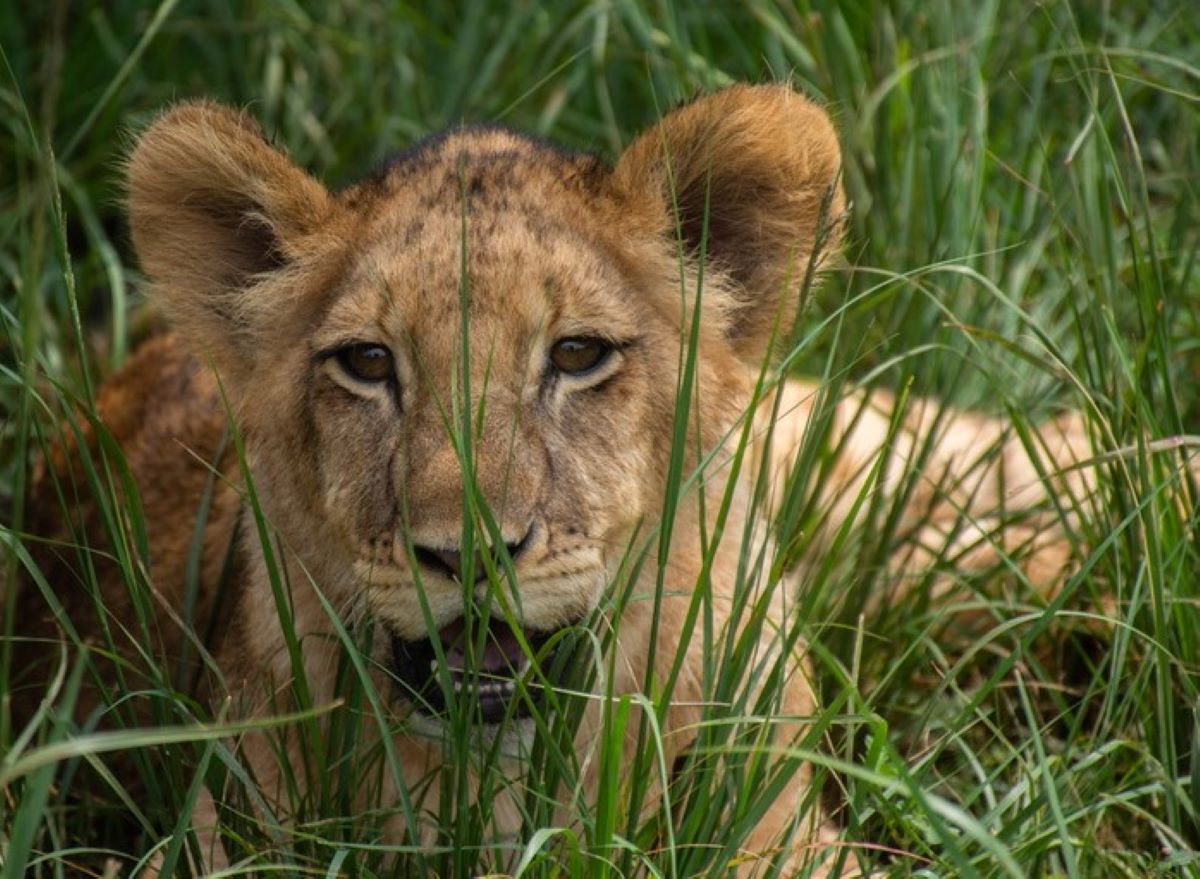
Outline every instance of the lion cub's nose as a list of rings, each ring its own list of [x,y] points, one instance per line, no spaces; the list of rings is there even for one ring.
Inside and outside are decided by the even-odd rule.
[[[414,545],[414,554],[419,563],[446,576],[460,581],[467,566],[467,561],[460,550],[456,549],[437,548]],[[531,526],[517,543],[505,543],[504,547],[514,564],[532,542],[533,527]],[[484,555],[488,548],[476,548],[474,555],[473,577],[476,584],[487,580],[487,571]],[[498,548],[491,547],[491,559],[498,570],[502,564],[502,555]]]

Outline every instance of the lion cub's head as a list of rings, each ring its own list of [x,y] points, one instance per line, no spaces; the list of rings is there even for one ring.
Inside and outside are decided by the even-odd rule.
[[[678,109],[635,140],[613,167],[506,130],[467,127],[424,141],[341,194],[330,192],[291,163],[245,114],[208,103],[180,104],[148,128],[131,156],[129,189],[134,243],[155,295],[194,350],[215,364],[234,407],[264,509],[274,527],[339,607],[354,606],[391,632],[390,659],[405,684],[435,704],[441,697],[428,684],[437,646],[451,668],[463,666],[463,615],[497,598],[487,579],[520,583],[498,598],[519,629],[496,622],[481,655],[480,703],[486,720],[503,711],[528,644],[580,619],[596,605],[635,528],[658,515],[674,431],[676,386],[696,314],[699,352],[693,403],[701,446],[717,444],[745,404],[748,375],[758,367],[813,263],[835,243],[826,231],[841,211],[838,144],[826,113],[784,86],[733,87]]]

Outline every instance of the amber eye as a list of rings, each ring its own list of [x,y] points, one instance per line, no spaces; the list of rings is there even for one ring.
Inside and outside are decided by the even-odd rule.
[[[363,382],[376,383],[390,380],[394,375],[394,361],[391,353],[385,346],[369,343],[359,343],[344,347],[336,352],[339,363],[351,376]]]
[[[564,374],[577,376],[584,375],[596,369],[607,360],[613,349],[610,344],[600,339],[592,338],[573,337],[560,340],[550,350],[550,359],[555,369]]]

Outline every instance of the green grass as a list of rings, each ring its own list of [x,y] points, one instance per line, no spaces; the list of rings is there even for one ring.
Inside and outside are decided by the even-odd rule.
[[[54,593],[28,562],[26,490],[31,463],[44,443],[88,421],[96,386],[121,363],[141,331],[136,272],[120,205],[120,166],[132,133],[173,99],[203,94],[247,107],[302,165],[335,184],[351,181],[387,153],[457,121],[495,120],[610,157],[674,102],[732,81],[788,77],[834,110],[845,150],[844,182],[854,206],[844,265],[811,295],[787,356],[796,373],[824,376],[831,394],[865,383],[1008,417],[1020,433],[1063,408],[1082,409],[1103,447],[1128,450],[1101,465],[1103,487],[1076,531],[1081,567],[1049,612],[974,578],[962,593],[984,622],[964,638],[950,610],[913,595],[898,607],[869,601],[887,589],[886,562],[902,537],[886,504],[872,509],[869,527],[839,535],[835,551],[815,557],[804,543],[819,512],[805,501],[823,463],[816,449],[803,459],[779,524],[791,554],[805,563],[798,624],[817,654],[824,706],[792,755],[810,758],[847,839],[875,869],[946,876],[1200,876],[1200,577],[1195,515],[1165,492],[1178,459],[1149,451],[1138,438],[1200,434],[1200,18],[1188,2],[898,2],[673,4],[659,1],[426,4],[427,8],[361,2],[74,4],[54,1],[0,7],[0,507],[6,635],[15,629],[12,582]],[[470,875],[488,861],[487,810],[446,809],[441,847],[392,859],[377,840],[381,821],[406,803],[356,811],[349,797],[397,765],[387,746],[364,753],[353,745],[385,713],[352,645],[370,634],[344,628],[343,709],[297,704],[303,718],[279,718],[306,737],[315,779],[297,822],[274,826],[256,810],[256,790],[225,741],[238,729],[183,696],[164,674],[147,694],[162,730],[121,728],[120,683],[111,689],[116,730],[94,732],[72,712],[87,656],[70,643],[61,648],[61,676],[34,719],[0,713],[0,860],[6,875],[62,876],[115,859],[124,872],[158,845],[173,864],[202,781],[229,783],[223,835],[252,864],[315,875]],[[753,738],[770,708],[752,702],[735,648],[710,670],[726,698],[671,792],[686,818],[630,812],[639,795],[610,779],[595,806],[578,805],[582,831],[554,825],[553,803],[522,793],[527,832],[518,861],[527,875],[690,875],[719,873],[740,833],[732,814],[755,815],[786,759],[764,767]],[[134,499],[120,500],[121,456],[109,447],[81,490],[101,500],[133,592],[144,589],[145,528]],[[580,772],[567,743],[572,710],[547,718],[531,761],[540,780],[570,796]],[[671,770],[657,764],[652,713],[614,702],[597,753],[616,754],[623,729],[640,736],[639,780]],[[13,673],[8,639],[0,645],[0,692]],[[460,716],[454,745],[466,748],[470,732]],[[100,777],[99,792],[81,793],[84,775]]]

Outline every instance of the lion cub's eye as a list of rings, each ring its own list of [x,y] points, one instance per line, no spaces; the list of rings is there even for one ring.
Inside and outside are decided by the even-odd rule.
[[[558,341],[550,350],[550,359],[555,369],[564,374],[578,376],[584,375],[596,369],[606,361],[613,351],[612,346],[603,340],[594,338],[572,337]]]
[[[353,377],[363,382],[376,383],[390,380],[394,375],[394,359],[390,351],[385,346],[369,343],[358,343],[344,347],[336,352],[336,356],[341,366]]]

